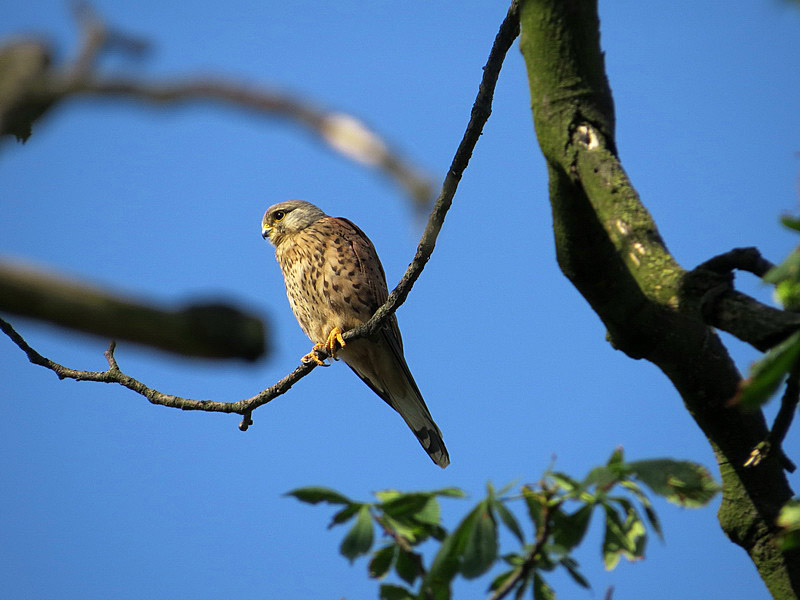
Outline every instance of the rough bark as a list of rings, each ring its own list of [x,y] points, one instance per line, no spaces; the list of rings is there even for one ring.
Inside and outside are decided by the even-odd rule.
[[[524,0],[521,5],[521,49],[527,65],[535,127],[540,147],[547,161],[557,256],[561,269],[605,323],[611,344],[631,357],[651,361],[671,380],[688,410],[709,441],[719,465],[723,488],[722,504],[718,514],[721,526],[730,539],[747,551],[773,596],[780,599],[800,597],[800,553],[781,553],[775,543],[775,515],[792,495],[777,454],[754,468],[742,467],[754,446],[767,437],[767,428],[762,412],[746,413],[728,404],[741,378],[727,351],[714,331],[704,322],[701,299],[683,286],[687,273],[670,254],[618,159],[614,137],[614,107],[600,47],[596,0]]]

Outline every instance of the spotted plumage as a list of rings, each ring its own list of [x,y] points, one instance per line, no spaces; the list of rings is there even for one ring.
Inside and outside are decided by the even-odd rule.
[[[262,235],[275,246],[277,260],[282,270],[291,307],[302,329],[315,344],[315,348],[323,348],[340,358],[380,397],[401,415],[435,463],[444,468],[449,464],[449,456],[442,440],[441,433],[432,418],[404,358],[402,340],[396,317],[392,315],[387,324],[374,338],[353,340],[344,346],[341,334],[367,321],[388,297],[385,274],[374,247],[368,237],[354,224],[347,219],[330,217],[317,207],[307,202],[294,200],[277,204],[267,209],[262,222]],[[313,350],[307,357],[314,360]]]

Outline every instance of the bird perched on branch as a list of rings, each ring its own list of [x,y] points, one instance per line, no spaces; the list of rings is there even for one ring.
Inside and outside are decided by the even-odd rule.
[[[401,335],[394,313],[374,337],[358,339],[345,343],[342,333],[366,322],[387,299],[388,291],[384,271],[373,245],[367,236],[349,220],[327,216],[321,209],[305,201],[292,200],[273,205],[266,211],[262,223],[262,236],[275,246],[277,260],[282,270],[291,307],[302,329],[315,344],[311,352],[302,359],[323,364],[316,352],[323,349],[330,357],[340,358],[380,397],[402,416],[433,461],[444,469],[450,462],[439,428],[434,422],[404,358]]]

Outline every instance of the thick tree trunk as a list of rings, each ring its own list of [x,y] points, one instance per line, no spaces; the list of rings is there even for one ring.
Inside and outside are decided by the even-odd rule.
[[[614,136],[614,108],[600,47],[596,0],[523,0],[521,4],[521,49],[527,64],[535,129],[548,166],[557,255],[561,269],[591,305],[607,327],[611,344],[633,358],[650,360],[668,376],[683,399],[686,407],[710,442],[719,463],[724,493],[718,519],[729,538],[747,551],[775,599],[800,598],[800,552],[782,554],[775,543],[775,516],[792,494],[776,454],[754,468],[742,467],[754,446],[768,435],[762,413],[746,413],[727,405],[741,378],[720,339],[702,319],[699,300],[683,287],[685,272],[669,253],[653,221],[627,177],[617,157]]]

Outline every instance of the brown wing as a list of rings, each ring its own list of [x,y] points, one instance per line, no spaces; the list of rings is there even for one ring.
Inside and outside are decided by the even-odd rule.
[[[369,295],[372,302],[371,310],[372,314],[385,303],[388,297],[388,290],[385,273],[375,248],[368,236],[356,225],[348,219],[341,217],[332,218],[341,223],[342,228],[349,231],[347,238],[358,263],[361,279],[369,284]],[[394,338],[393,343],[397,343],[401,356],[403,349],[403,343],[396,317],[393,313],[389,320],[387,334]]]

